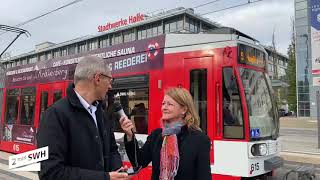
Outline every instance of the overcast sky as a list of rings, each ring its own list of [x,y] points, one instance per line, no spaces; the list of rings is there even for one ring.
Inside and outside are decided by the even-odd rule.
[[[163,9],[167,10],[179,7],[191,8],[211,1],[209,0],[160,0],[156,1],[144,0],[84,0],[80,2],[72,5],[20,27],[30,32],[31,37],[21,36],[8,50],[13,55],[17,55],[34,50],[35,45],[47,41],[59,43],[83,36],[97,34],[97,26],[124,18],[137,13],[146,13]],[[206,15],[206,17],[223,25],[235,28],[255,38],[265,45],[271,45],[273,29],[275,32],[276,48],[285,55],[290,42],[291,26],[291,20],[294,16],[294,4],[293,0],[264,0],[257,3]],[[0,24],[13,26],[71,2],[73,0],[30,0],[26,1],[20,0],[2,0],[0,8]],[[248,2],[248,0],[219,0],[218,2],[194,9],[196,13],[202,14],[243,3]],[[0,52],[15,38],[16,34],[10,33],[0,34]]]

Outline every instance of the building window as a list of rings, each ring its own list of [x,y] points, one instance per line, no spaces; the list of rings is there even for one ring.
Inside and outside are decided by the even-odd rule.
[[[308,18],[306,17],[302,18],[300,18],[295,20],[295,25],[296,27],[303,26],[307,26],[308,24]]]
[[[148,37],[147,36],[146,27],[142,27],[138,29],[138,40],[144,39]]]
[[[157,32],[158,35],[163,34],[163,25],[160,23],[159,22],[158,29],[158,34]]]
[[[152,25],[148,25],[146,28],[146,33],[147,35],[146,34],[147,38],[153,37],[152,36]]]
[[[28,63],[27,59],[23,59],[22,61],[22,65],[24,65],[28,64]]]
[[[79,53],[83,53],[87,51],[87,49],[86,42],[81,42],[83,43],[79,43],[78,47],[78,51]]]
[[[43,55],[42,53],[39,57],[39,60],[42,61],[46,60],[46,57],[44,52]]]
[[[177,31],[182,31],[183,29],[183,20],[182,16],[179,20],[178,18],[177,25]]]
[[[273,72],[274,71],[273,68],[273,64],[269,63],[268,64],[268,70],[269,72]]]
[[[36,63],[37,61],[37,57],[35,56],[31,57],[29,57],[29,63]]]
[[[16,66],[20,66],[21,64],[21,60],[19,60],[16,62]]]
[[[198,21],[192,18],[188,17],[186,18],[185,29],[191,32],[196,32],[196,34],[199,30],[199,27],[200,25]]]
[[[176,19],[175,19],[171,21],[170,24],[170,32],[176,32],[177,30],[177,23]]]
[[[65,48],[61,49],[61,54],[62,58],[63,56],[67,56],[68,52],[67,54],[67,50],[68,49]]]
[[[130,29],[130,30],[123,32],[124,40],[124,42],[128,42],[133,41],[135,40],[135,36],[134,29]]]
[[[204,23],[202,23],[202,31],[206,31],[211,29],[210,26]]]
[[[170,31],[170,23],[166,22],[165,24],[165,28],[163,29],[165,29],[164,33],[169,33]]]
[[[75,44],[68,46],[68,55],[71,55],[76,54],[76,48]]]
[[[154,24],[153,27],[152,32],[152,36],[157,36],[158,34],[158,26]]]
[[[118,34],[113,34],[112,43],[112,45],[119,44],[123,42],[122,38],[122,34],[120,33],[116,33]]]
[[[106,36],[102,37],[99,41],[99,48],[104,48],[110,46],[110,38],[109,40],[108,36]]]
[[[53,58],[57,58],[61,56],[60,49],[56,49],[58,50],[54,50],[53,57]]]
[[[52,55],[51,51],[47,52],[46,55],[48,60],[51,59],[52,59]]]
[[[301,2],[296,2],[296,3],[295,6],[296,4],[295,8],[296,10],[307,9],[307,1],[303,1]]]
[[[295,17],[297,19],[301,18],[306,17],[308,16],[307,11],[309,9],[302,9],[300,10],[296,10]]]
[[[98,48],[98,41],[97,40],[93,40],[88,43],[89,49],[88,47],[89,51],[94,50]]]

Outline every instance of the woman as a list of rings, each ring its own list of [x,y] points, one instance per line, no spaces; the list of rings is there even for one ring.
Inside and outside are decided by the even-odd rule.
[[[210,157],[209,153],[210,149],[210,139],[203,133],[199,127],[200,121],[194,105],[193,100],[190,94],[186,89],[180,88],[171,88],[166,91],[161,107],[162,115],[161,121],[162,127],[151,132],[142,148],[138,148],[136,139],[133,140],[134,137],[132,131],[133,125],[130,120],[123,118],[120,120],[121,126],[125,133],[125,146],[127,154],[133,166],[141,166],[145,167],[152,161],[152,180],[171,180],[206,180],[211,179],[210,166]]]

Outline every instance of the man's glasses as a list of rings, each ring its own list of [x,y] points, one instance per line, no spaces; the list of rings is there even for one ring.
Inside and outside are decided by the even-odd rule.
[[[100,73],[100,75],[104,76],[105,77],[109,78],[111,83],[114,81],[114,78],[110,76]]]

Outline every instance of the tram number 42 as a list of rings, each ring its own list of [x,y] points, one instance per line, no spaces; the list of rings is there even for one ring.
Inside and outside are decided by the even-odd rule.
[[[255,172],[253,171],[258,171],[260,168],[259,163],[253,163],[252,165],[251,163],[250,169],[250,173]]]

